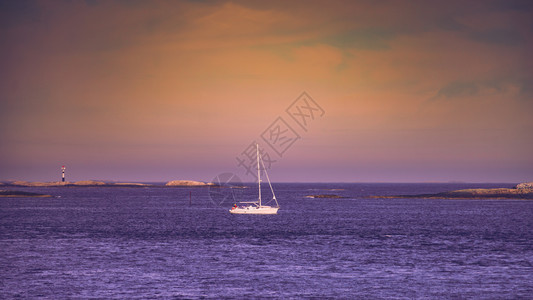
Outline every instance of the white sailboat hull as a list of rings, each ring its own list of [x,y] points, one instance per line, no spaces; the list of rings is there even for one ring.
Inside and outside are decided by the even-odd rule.
[[[250,203],[245,206],[237,206],[237,204],[231,209],[229,211],[230,213],[235,214],[244,214],[267,215],[271,215],[276,214],[279,208],[279,204],[276,199],[268,174],[263,161],[259,152],[259,147],[257,143],[256,144],[257,168],[258,197],[258,201],[244,202],[240,203]],[[261,182],[261,170],[264,170],[266,176],[272,193],[272,201],[276,202],[276,206],[270,206],[262,205]],[[260,168],[260,162],[262,163],[263,169]]]
[[[249,205],[251,206],[239,207],[235,207],[229,210],[230,213],[235,214],[260,214],[264,215],[277,214],[279,207],[263,206],[255,206]]]

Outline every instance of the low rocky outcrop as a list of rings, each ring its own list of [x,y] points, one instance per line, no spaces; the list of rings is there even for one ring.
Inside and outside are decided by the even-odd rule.
[[[533,190],[533,182],[530,182],[526,183],[521,183],[519,184],[514,188],[519,189],[524,189]]]
[[[385,196],[376,196],[373,198],[420,198],[443,199],[488,199],[486,198],[495,199],[533,199],[533,183],[522,183],[513,188],[468,189],[466,189],[430,194],[403,195]]]
[[[166,186],[208,186],[215,185],[212,183],[207,183],[198,181],[186,180],[173,180],[175,181],[170,181],[166,183]]]

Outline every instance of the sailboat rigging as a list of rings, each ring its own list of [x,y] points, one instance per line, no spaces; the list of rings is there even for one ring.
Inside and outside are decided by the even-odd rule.
[[[259,148],[257,143],[256,146],[257,161],[258,183],[258,201],[240,202],[248,205],[241,206],[237,206],[236,203],[229,212],[233,214],[277,214],[279,206],[267,172],[263,162],[262,158],[259,153]],[[271,192],[273,199],[268,202],[274,201],[276,205],[274,206],[262,205],[261,180],[261,173],[260,162],[262,166],[268,181]]]

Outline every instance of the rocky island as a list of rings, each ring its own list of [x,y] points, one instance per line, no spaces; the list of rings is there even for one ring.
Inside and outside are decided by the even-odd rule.
[[[165,186],[211,186],[215,184],[213,183],[209,183],[197,181],[187,180],[176,180],[165,183]]]
[[[533,199],[533,182],[529,182],[527,183],[521,183],[512,188],[469,189],[465,189],[431,194],[402,195],[388,196],[375,196],[372,198],[417,198],[440,199],[516,199]]]

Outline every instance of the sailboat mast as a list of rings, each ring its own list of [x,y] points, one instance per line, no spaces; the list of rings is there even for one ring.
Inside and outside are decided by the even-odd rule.
[[[256,146],[257,162],[258,180],[258,187],[259,195],[258,199],[259,203],[259,206],[261,206],[261,182],[260,173],[259,156],[259,150],[258,145],[256,142]]]

